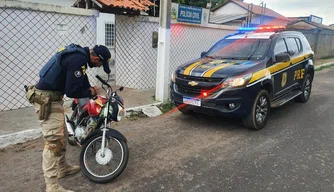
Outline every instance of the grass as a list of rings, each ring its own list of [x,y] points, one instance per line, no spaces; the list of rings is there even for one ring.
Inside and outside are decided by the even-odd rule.
[[[132,111],[128,117],[127,118],[131,121],[135,121],[139,119],[139,118],[143,118],[148,117],[142,112]]]
[[[166,103],[164,103],[156,106],[162,111],[160,112],[165,113],[175,108],[175,105],[169,101]]]

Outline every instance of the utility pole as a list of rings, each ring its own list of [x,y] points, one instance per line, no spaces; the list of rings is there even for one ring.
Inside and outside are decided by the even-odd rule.
[[[169,75],[170,57],[170,38],[171,34],[170,34],[171,12],[171,0],[160,0],[160,15],[158,43],[158,50],[157,65],[156,88],[156,92],[155,96],[156,100],[164,102],[166,102],[168,98]]]

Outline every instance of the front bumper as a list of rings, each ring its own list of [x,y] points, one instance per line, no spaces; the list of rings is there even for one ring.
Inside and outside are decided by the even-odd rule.
[[[228,117],[234,117],[239,118],[249,114],[256,96],[260,89],[255,85],[255,86],[239,88],[234,88],[217,91],[219,93],[206,97],[202,97],[201,95],[187,94],[183,93],[178,89],[178,85],[172,82],[171,81],[170,88],[170,96],[173,103],[178,107],[184,107],[193,111],[206,114],[223,116]],[[183,99],[184,97],[188,97],[200,99],[202,105],[198,106],[195,106],[187,104],[184,104]],[[233,103],[235,108],[230,108],[229,105]]]

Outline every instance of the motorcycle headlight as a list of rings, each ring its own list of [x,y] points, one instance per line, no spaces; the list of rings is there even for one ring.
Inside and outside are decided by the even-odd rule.
[[[123,117],[125,114],[125,110],[123,108],[123,106],[122,108],[119,104],[118,106],[118,110],[119,108],[117,116],[117,121],[121,121]]]
[[[175,70],[171,75],[171,80],[174,84],[176,80],[174,79],[176,79],[176,75]]]
[[[225,80],[221,85],[222,88],[235,87],[242,87],[246,85],[250,80],[252,78],[252,74],[248,74],[238,77],[230,77]]]

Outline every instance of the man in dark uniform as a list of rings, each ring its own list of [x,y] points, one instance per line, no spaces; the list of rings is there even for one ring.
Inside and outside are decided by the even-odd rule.
[[[72,44],[59,50],[43,67],[40,72],[40,79],[35,86],[30,86],[27,91],[27,98],[34,106],[38,115],[42,130],[43,136],[45,143],[42,166],[43,169],[47,192],[54,192],[71,191],[65,189],[58,183],[58,179],[70,174],[73,174],[81,170],[79,166],[72,166],[67,163],[65,157],[67,138],[67,132],[65,127],[63,103],[63,95],[72,98],[82,98],[87,97],[92,98],[97,95],[97,87],[92,87],[89,82],[86,71],[88,65],[90,68],[103,66],[104,71],[110,74],[109,63],[111,55],[108,49],[104,46],[96,46],[90,50],[87,46],[83,48],[78,45]]]

